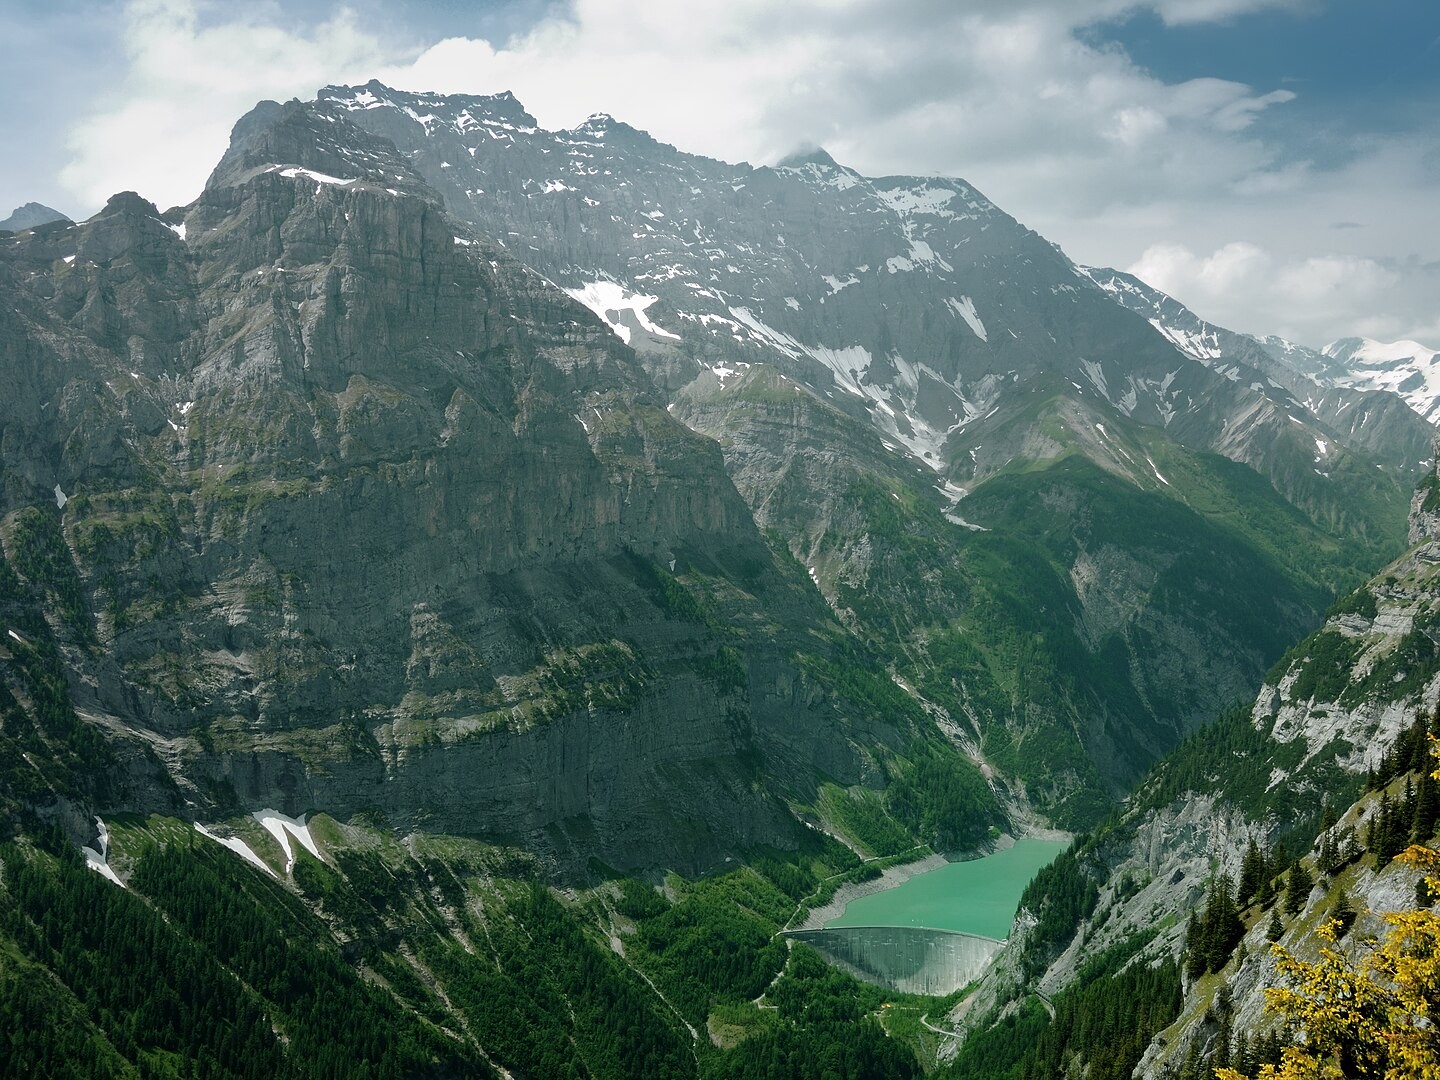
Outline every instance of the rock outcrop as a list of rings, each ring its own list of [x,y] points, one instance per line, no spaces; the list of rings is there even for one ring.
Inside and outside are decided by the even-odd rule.
[[[718,447],[670,418],[635,355],[570,298],[454,220],[390,145],[347,124],[291,104],[248,116],[199,201],[172,217],[128,192],[83,226],[14,236],[1,249],[0,359],[8,390],[0,409],[6,551],[32,589],[46,586],[18,555],[20,516],[51,519],[49,558],[79,583],[75,625],[57,625],[77,709],[116,740],[126,760],[163,762],[172,790],[136,765],[113,796],[116,806],[171,808],[177,796],[195,815],[258,807],[377,815],[395,827],[518,838],[558,857],[699,869],[741,845],[793,842],[798,826],[783,800],[813,793],[817,773],[855,783],[873,747],[903,738],[890,724],[812,687],[797,657],[830,652],[843,635],[798,569],[773,557],[728,477]]]

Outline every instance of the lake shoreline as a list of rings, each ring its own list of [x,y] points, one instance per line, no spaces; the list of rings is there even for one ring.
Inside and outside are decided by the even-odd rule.
[[[937,854],[886,868],[876,880],[842,885],[828,902],[810,910],[801,923],[790,929],[813,930],[826,928],[843,919],[852,903],[905,886],[914,879],[944,870],[928,883],[913,885],[903,890],[909,903],[921,902],[922,908],[902,915],[887,911],[874,925],[948,927],[1002,940],[1008,933],[1020,892],[1037,871],[1056,857],[1070,838],[1023,836],[1017,841],[1028,849],[1035,844],[1050,849],[1048,856],[1036,864],[1034,852],[1016,852],[1017,839],[1005,834],[988,853],[960,861]],[[969,868],[998,856],[995,871],[1000,871],[1000,864],[1027,866],[1022,880],[1014,876],[1015,870],[1009,869],[1013,892],[1003,892],[996,897],[992,886],[972,898],[979,907],[966,906],[966,918],[959,924],[953,924],[953,901],[942,892],[961,880],[955,877],[958,868]],[[998,917],[1004,908],[1003,928]],[[981,919],[981,927],[974,924],[975,918]],[[861,906],[873,909],[873,902]],[[857,926],[853,915],[849,922]]]
[[[883,870],[880,877],[864,882],[842,884],[826,903],[811,909],[799,925],[789,928],[795,930],[809,930],[822,929],[827,922],[842,915],[845,909],[852,900],[896,887],[914,877],[945,865],[950,861],[940,854],[932,854],[912,862],[893,865]]]

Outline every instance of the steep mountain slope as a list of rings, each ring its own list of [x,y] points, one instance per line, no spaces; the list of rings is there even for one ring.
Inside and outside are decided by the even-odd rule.
[[[1336,573],[1341,549],[1254,474],[1221,458],[1190,455],[1111,412],[1082,413],[1058,398],[1038,404],[1058,438],[1084,434],[1131,471],[1117,475],[1070,449],[1031,469],[1002,472],[958,505],[823,399],[765,368],[755,368],[723,391],[722,405],[695,393],[686,407],[692,424],[720,440],[733,474],[762,526],[788,538],[842,620],[893,652],[898,672],[934,706],[957,742],[981,753],[1028,801],[1070,823],[1094,819],[1164,750],[1232,701],[1251,693],[1268,662],[1304,631],[1327,595],[1324,582]],[[1169,495],[1159,469],[1192,494],[1199,510]]]
[[[952,719],[951,738],[1002,767],[1019,790],[1067,822],[1089,821],[1164,748],[1235,696],[1247,694],[1283,645],[1315,623],[1331,592],[1355,582],[1398,547],[1413,470],[1413,426],[1328,425],[1275,381],[1187,354],[1112,298],[1053,248],[958,179],[861,177],[818,152],[763,169],[689,156],[607,116],[562,133],[542,130],[514,98],[409,94],[377,84],[326,88],[309,107],[317,117],[343,116],[394,142],[457,216],[584,302],[635,350],[665,388],[673,415],[720,442],[737,488],[769,535],[808,568],[843,622],[884,649],[900,676]],[[1176,594],[1206,595],[1211,574],[1265,586],[1278,600],[1253,630],[1224,605],[1154,609],[1161,595],[1094,571],[1094,552],[1194,575]],[[1159,493],[1238,540],[1221,559],[1209,541],[1194,549],[1175,531],[1143,553],[1120,523],[1150,519]],[[1006,503],[1073,483],[1039,531],[1055,541],[1036,551],[1033,520],[981,520],[979,485],[1005,473]],[[1116,511],[1078,540],[1064,509],[1090,497],[1088,471],[1053,467],[1075,454],[1118,479]],[[1040,634],[1039,708],[1016,695],[1015,664]],[[1044,593],[1077,624],[1033,626]],[[1179,675],[1169,656],[1207,657],[1200,670],[1145,684],[1148,670]],[[1256,470],[1268,484],[1209,462],[1215,452]],[[1011,581],[1045,581],[1038,594]]]
[[[821,784],[882,788],[934,739],[917,707],[882,678],[856,677],[865,697],[835,687],[823,671],[876,665],[834,621],[798,567],[771,554],[725,473],[718,449],[668,416],[632,353],[555,288],[457,226],[389,144],[300,108],[277,108],[245,125],[199,201],[167,221],[135,194],[116,196],[98,217],[78,227],[19,235],[5,244],[4,363],[12,391],[0,407],[5,453],[4,548],[15,573],[15,603],[37,605],[36,631],[50,625],[82,722],[106,732],[123,767],[99,808],[215,815],[260,807],[375,814],[399,829],[515,837],[563,861],[700,868],[745,844],[794,845],[803,831],[786,801],[811,807]],[[983,834],[994,810],[985,793],[965,828]],[[937,744],[936,750],[985,790],[972,766]]]
[[[1440,687],[1440,649],[1433,637],[1440,610],[1440,548],[1434,473],[1415,495],[1411,550],[1333,607],[1325,625],[1294,648],[1273,669],[1253,706],[1233,711],[1171,754],[1129,800],[1126,811],[1039,879],[1026,899],[1028,928],[1009,966],[994,973],[971,1012],[977,1042],[957,1058],[957,1076],[1008,1052],[994,1032],[985,1032],[987,1010],[1034,990],[1053,998],[1099,985],[1097,972],[1186,960],[1185,996],[1146,1049],[1138,1076],[1191,1076],[1228,1059],[1242,1033],[1248,1046],[1269,1038],[1275,1022],[1264,1011],[1263,988],[1279,979],[1268,941],[1277,940],[1300,955],[1314,956],[1316,926],[1349,907],[1359,934],[1374,934],[1385,927],[1379,916],[1414,903],[1416,872],[1388,861],[1400,842],[1431,839],[1436,821],[1423,816],[1415,795],[1430,768],[1424,737]],[[1231,930],[1212,949],[1204,935],[1219,895],[1238,911]]]

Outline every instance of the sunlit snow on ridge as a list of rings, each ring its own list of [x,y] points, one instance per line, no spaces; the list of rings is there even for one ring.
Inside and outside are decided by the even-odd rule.
[[[327,185],[345,186],[357,182],[357,178],[339,178],[313,170],[296,166],[280,169],[281,177],[292,178],[302,175],[317,182],[316,192],[318,193],[321,187]]]
[[[1440,413],[1440,353],[1415,341],[1380,342],[1370,339],[1352,340],[1343,339],[1326,345],[1321,351],[1323,355],[1344,365],[1345,371],[1329,370],[1317,378],[1324,385],[1339,385],[1365,390],[1387,390],[1397,394],[1420,415],[1433,422]]]

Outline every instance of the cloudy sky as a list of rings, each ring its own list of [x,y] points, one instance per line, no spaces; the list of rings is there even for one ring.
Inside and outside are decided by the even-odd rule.
[[[1348,334],[1440,344],[1440,3],[1435,0],[402,0],[251,0],[243,4],[197,0],[10,0],[0,9],[1,81],[10,104],[0,117],[0,212],[34,199],[78,218],[90,215],[116,190],[135,189],[164,207],[193,200],[225,146],[232,122],[261,98],[311,97],[324,83],[380,80],[405,89],[484,93],[511,89],[547,128],[569,127],[602,110],[689,151],[760,165],[816,143],[865,174],[930,173],[962,176],[1080,262],[1130,269],[1220,324],[1318,345]]]

